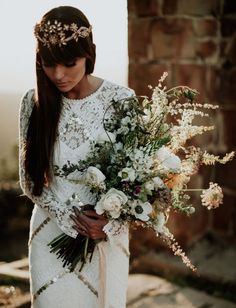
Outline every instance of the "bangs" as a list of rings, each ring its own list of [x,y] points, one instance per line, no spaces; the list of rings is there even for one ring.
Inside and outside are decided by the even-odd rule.
[[[74,44],[74,42],[71,42],[65,46],[54,46],[51,48],[49,48],[40,44],[39,47],[39,54],[41,58],[42,58],[44,62],[50,65],[54,65],[60,63],[66,64],[67,63],[72,61],[76,58],[83,57],[88,57],[88,56],[84,50],[81,49],[83,48],[78,48],[78,44]]]

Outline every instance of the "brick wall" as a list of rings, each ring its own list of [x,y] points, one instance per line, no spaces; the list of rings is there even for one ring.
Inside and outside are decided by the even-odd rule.
[[[169,74],[167,84],[169,86],[184,84],[200,91],[199,101],[206,101],[219,104],[221,108],[213,116],[216,127],[214,132],[195,139],[195,142],[215,154],[222,154],[226,151],[235,150],[236,146],[236,46],[236,1],[231,0],[128,0],[129,50],[129,86],[135,90],[137,94],[150,94],[148,84],[155,86],[161,74],[166,70]],[[210,212],[199,206],[199,199],[196,195],[193,200],[198,209],[192,218],[174,214],[170,227],[174,232],[178,240],[184,245],[189,245],[210,230],[219,236],[236,239],[236,159],[226,165],[218,165],[214,167],[202,169],[193,182],[194,186],[205,187],[209,181],[217,182],[224,188],[224,205],[215,211]],[[151,245],[156,241],[148,232],[145,237],[145,242]],[[138,250],[143,248],[137,243],[133,244]]]

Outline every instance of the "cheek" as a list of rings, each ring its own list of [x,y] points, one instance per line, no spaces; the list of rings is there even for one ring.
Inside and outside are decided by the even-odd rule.
[[[75,79],[83,77],[85,73],[86,69],[85,70],[85,65],[81,65],[79,66],[74,70],[72,74],[73,74],[73,78],[75,78]]]
[[[78,72],[81,72],[79,73],[84,74],[86,70],[86,58],[81,58],[83,59],[80,59],[77,65]]]
[[[52,73],[50,69],[48,68],[43,68],[43,70],[46,76],[50,79],[51,79]]]

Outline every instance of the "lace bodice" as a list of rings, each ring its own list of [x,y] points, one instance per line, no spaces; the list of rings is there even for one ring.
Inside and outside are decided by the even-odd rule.
[[[91,95],[83,99],[69,99],[62,96],[62,108],[54,150],[53,162],[55,169],[61,168],[69,162],[75,163],[82,159],[84,159],[90,150],[90,141],[95,140],[104,130],[102,122],[104,114],[112,99],[118,100],[130,96],[134,95],[133,90],[115,84],[108,81],[104,80],[101,86]],[[79,206],[78,200],[68,204],[68,199],[74,194],[78,195],[81,202],[93,204],[96,202],[96,198],[85,185],[72,183],[70,179],[62,178],[56,175],[48,187],[44,187],[42,194],[39,196],[32,195],[32,187],[28,189],[25,184],[25,171],[23,161],[23,145],[26,139],[29,120],[34,104],[33,100],[34,90],[29,90],[23,97],[20,105],[19,126],[19,151],[20,173],[20,184],[24,193],[36,204],[47,211],[50,218],[54,220],[62,231],[71,236],[76,238],[77,232],[72,228],[73,222],[68,216],[73,213],[72,206]],[[105,113],[109,116],[112,111]],[[106,227],[109,232],[110,225]]]

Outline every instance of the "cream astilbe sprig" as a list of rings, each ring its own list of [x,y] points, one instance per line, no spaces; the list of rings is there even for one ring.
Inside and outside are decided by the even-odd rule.
[[[191,125],[183,126],[176,126],[178,125],[171,127],[171,137],[170,144],[169,146],[172,151],[175,152],[177,151],[185,145],[187,141],[195,136],[203,134],[205,132],[210,131],[214,129],[214,126],[195,126]]]
[[[174,237],[169,231],[168,233],[162,234],[160,234],[160,236],[162,239],[172,251],[173,251],[174,255],[180,256],[182,260],[182,262],[194,272],[198,271],[197,270],[197,268],[192,264],[190,260],[186,255],[185,253],[180,246]]]
[[[213,165],[217,162],[223,164],[225,164],[230,161],[234,158],[235,152],[232,152],[234,151],[228,153],[222,158],[221,158],[218,156],[208,153],[205,151],[202,156],[202,164],[209,165]]]
[[[215,126],[193,125],[193,120],[197,117],[207,117],[209,116],[208,112],[203,111],[207,109],[217,109],[218,105],[206,104],[200,104],[194,101],[198,91],[186,86],[177,86],[167,90],[162,84],[168,73],[164,73],[162,77],[159,79],[158,86],[154,88],[150,87],[153,91],[151,100],[145,99],[145,105],[149,107],[148,114],[149,123],[147,124],[151,134],[159,137],[171,135],[169,146],[173,152],[177,152],[187,141],[195,136],[214,129]],[[173,122],[167,123],[168,115],[172,116],[178,116],[178,118],[176,117],[176,124]],[[186,101],[179,100],[184,97]]]
[[[153,90],[151,99],[148,104],[147,104],[150,110],[149,129],[149,130],[153,135],[157,134],[166,119],[166,117],[168,113],[168,103],[169,105],[166,89],[166,87],[162,85],[162,84],[168,75],[168,73],[164,72],[162,76],[160,78],[158,82],[158,86],[154,88],[150,85],[149,84],[149,88]]]
[[[195,114],[197,115],[204,116],[208,117],[209,115],[208,113],[204,113],[203,111],[197,109],[208,109],[215,110],[219,108],[219,106],[217,105],[209,104],[205,103],[203,104],[192,102],[179,103],[177,99],[173,99],[175,100],[170,101],[169,106],[169,111],[171,115],[175,115],[184,111],[182,110],[189,109],[194,110]]]
[[[182,161],[182,168],[181,170],[184,175],[189,176],[193,175],[193,174],[197,173],[201,164],[202,152],[200,148],[198,147],[190,146],[186,148],[183,148],[185,154],[185,158]]]

